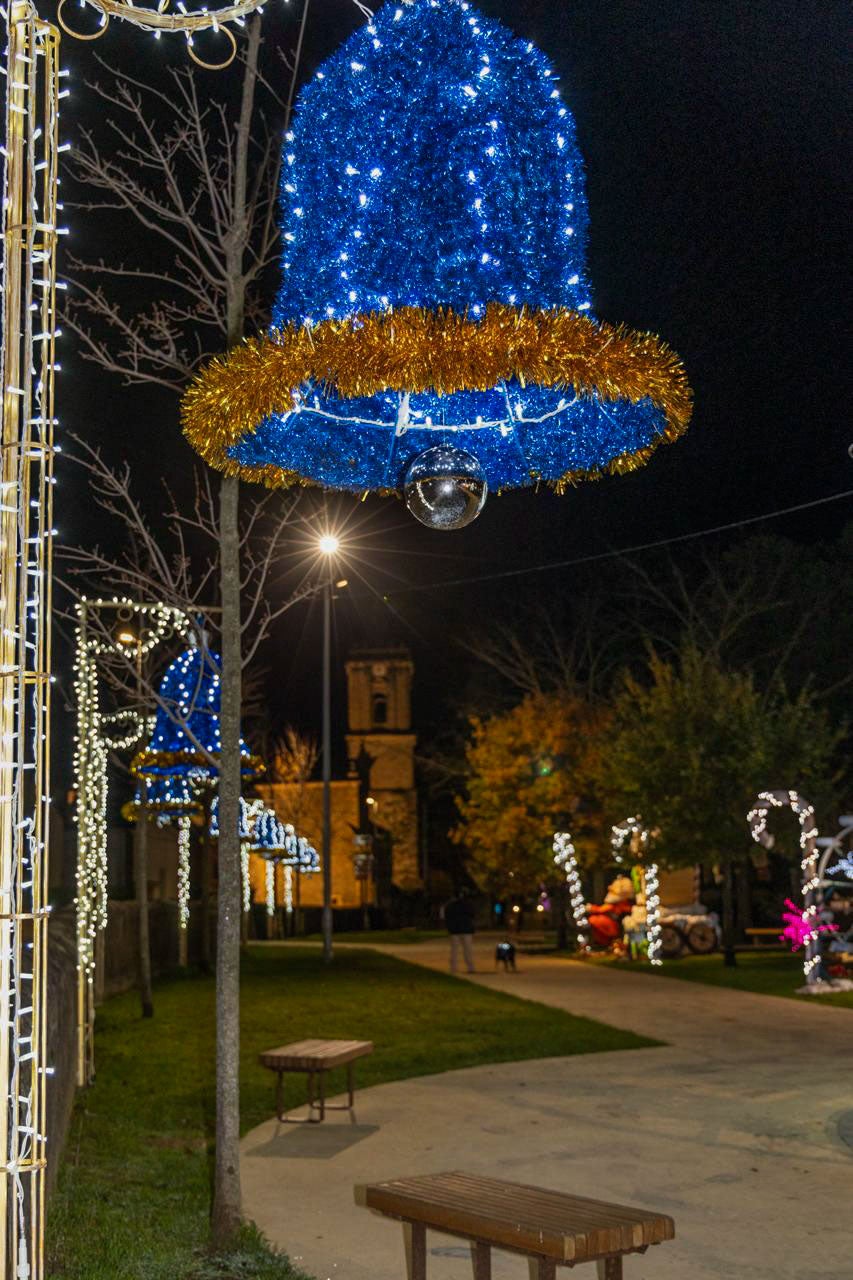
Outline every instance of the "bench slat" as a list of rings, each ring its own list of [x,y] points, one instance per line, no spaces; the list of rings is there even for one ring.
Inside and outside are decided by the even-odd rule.
[[[674,1222],[668,1216],[617,1204],[461,1172],[398,1179],[365,1187],[363,1194],[366,1207],[386,1215],[522,1252],[575,1263],[638,1250],[674,1237]]]
[[[373,1043],[354,1040],[330,1040],[308,1039],[263,1052],[259,1056],[260,1064],[273,1070],[306,1071],[330,1070],[373,1052]]]

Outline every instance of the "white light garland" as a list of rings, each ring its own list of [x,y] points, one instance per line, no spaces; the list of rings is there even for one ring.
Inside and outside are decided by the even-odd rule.
[[[583,952],[588,952],[590,948],[589,939],[589,925],[573,842],[568,832],[556,832],[553,841],[554,861],[564,871],[569,890],[572,910],[576,928],[578,948]]]
[[[267,860],[265,864],[266,911],[268,916],[272,917],[275,913],[275,863],[271,860]]]
[[[662,965],[661,944],[660,905],[658,867],[656,863],[650,863],[644,870],[644,886],[646,913],[647,953],[649,962],[654,966]]]
[[[819,941],[820,934],[816,893],[820,885],[818,870],[818,830],[815,824],[815,814],[813,806],[797,792],[780,790],[759,792],[756,803],[747,817],[753,839],[766,848],[773,847],[774,839],[767,830],[767,820],[770,808],[790,808],[799,820],[803,901],[802,920],[807,930],[805,937],[803,970],[806,983],[813,986],[820,984],[819,967],[821,960]]]
[[[178,860],[177,881],[179,926],[181,930],[187,930],[189,917],[190,887],[190,851],[191,821],[189,816],[181,815],[178,819]]]
[[[283,867],[284,881],[284,903],[287,916],[292,916],[294,906],[293,893],[293,867],[288,864]]]
[[[107,871],[106,848],[107,757],[102,734],[96,664],[86,642],[85,628],[78,627],[74,685],[77,707],[77,731],[74,761],[76,798],[77,852],[76,902],[78,967],[90,985],[94,976],[96,934],[106,927]]]
[[[0,150],[2,177],[0,372],[3,447],[0,456],[0,776],[0,1182],[0,1273],[16,1280],[42,1280],[46,1153],[46,1031],[48,882],[51,646],[50,638],[53,520],[56,343],[56,291],[57,201],[59,68],[57,30],[38,18],[31,4],[15,3],[0,9],[5,41],[4,90],[5,144]]]
[[[251,906],[251,890],[249,870],[250,864],[250,851],[248,842],[241,840],[240,849],[241,870],[242,878],[242,908],[244,913],[249,913]]]

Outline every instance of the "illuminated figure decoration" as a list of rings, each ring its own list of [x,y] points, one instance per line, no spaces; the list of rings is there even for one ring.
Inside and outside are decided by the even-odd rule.
[[[221,663],[218,654],[193,644],[169,666],[160,685],[155,725],[148,747],[133,759],[132,772],[150,779],[184,777],[196,785],[213,782],[218,776],[217,761],[221,751],[220,731]],[[252,756],[241,738],[242,774],[252,778],[264,770],[259,757]]]
[[[675,440],[688,427],[692,397],[681,362],[658,338],[594,319],[587,265],[587,204],[574,123],[545,55],[462,0],[391,0],[326,62],[302,92],[284,147],[282,177],[283,278],[268,337],[248,341],[204,369],[183,398],[184,431],[195,448],[213,467],[273,486],[309,482],[344,491],[403,492],[414,516],[434,529],[458,529],[477,517],[487,493],[545,483],[560,493],[582,479],[632,470],[645,462],[659,443]]]

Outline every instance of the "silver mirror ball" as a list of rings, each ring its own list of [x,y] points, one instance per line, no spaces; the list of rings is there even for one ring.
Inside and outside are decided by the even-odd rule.
[[[404,479],[404,495],[409,511],[423,524],[430,529],[448,531],[460,529],[471,523],[482,511],[488,492],[488,484],[478,459],[468,452],[444,445],[428,449],[416,457],[409,466]]]

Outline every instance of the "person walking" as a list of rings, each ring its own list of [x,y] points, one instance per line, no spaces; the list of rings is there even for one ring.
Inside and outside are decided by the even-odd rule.
[[[450,971],[455,974],[458,970],[458,962],[460,948],[468,973],[474,973],[473,941],[474,927],[474,908],[467,891],[463,889],[446,904],[443,910],[443,918],[449,934],[451,946],[450,959]]]

